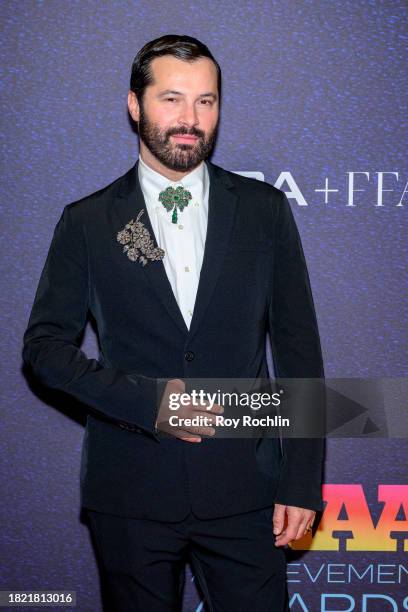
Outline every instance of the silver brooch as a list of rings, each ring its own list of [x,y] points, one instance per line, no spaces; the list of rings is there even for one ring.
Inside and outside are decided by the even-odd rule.
[[[122,230],[117,233],[117,241],[124,245],[123,250],[131,261],[139,261],[144,267],[149,260],[162,260],[166,252],[159,247],[155,247],[153,241],[147,228],[139,220],[145,209],[141,209],[135,221],[131,219]]]

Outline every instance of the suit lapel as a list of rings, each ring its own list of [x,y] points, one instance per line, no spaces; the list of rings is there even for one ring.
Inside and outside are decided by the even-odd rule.
[[[207,231],[202,266],[190,330],[187,327],[175,297],[162,260],[150,261],[144,266],[137,262],[133,262],[140,267],[146,275],[159,300],[163,303],[169,314],[182,332],[190,338],[196,333],[210,300],[219,276],[230,238],[233,222],[237,197],[231,190],[233,184],[227,174],[210,162],[206,162],[209,173],[210,181]],[[150,220],[138,177],[138,160],[135,165],[123,178],[120,191],[117,196],[115,211],[119,217],[122,229],[131,219],[135,220],[140,210],[144,208],[144,212],[140,219],[149,232],[156,247],[157,241]]]
[[[229,245],[236,208],[237,197],[232,190],[233,184],[227,173],[207,160],[206,164],[209,172],[210,183],[207,232],[202,266],[193,314],[189,332],[190,339],[197,331],[209,304],[223,265],[225,254]]]
[[[116,210],[118,214],[122,225],[121,230],[131,219],[135,220],[140,210],[145,209],[139,221],[143,223],[150,234],[155,246],[158,246],[140,185],[138,177],[138,160],[134,167],[125,175],[121,191],[118,195],[116,205]],[[162,260],[150,261],[144,266],[138,262],[133,263],[134,266],[139,266],[147,277],[151,286],[156,293],[158,298],[164,305],[168,312],[183,334],[187,334],[188,330],[176,300]]]

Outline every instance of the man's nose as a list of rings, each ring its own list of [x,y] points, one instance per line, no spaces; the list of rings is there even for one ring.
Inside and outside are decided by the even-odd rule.
[[[179,117],[179,123],[187,126],[192,127],[198,124],[199,120],[197,114],[196,106],[193,104],[184,104]]]

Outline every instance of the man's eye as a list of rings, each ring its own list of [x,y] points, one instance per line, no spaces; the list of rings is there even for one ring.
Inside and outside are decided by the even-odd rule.
[[[177,99],[175,98],[166,98],[166,101],[174,101]]]
[[[202,103],[204,103],[204,105],[211,105],[211,101],[209,100],[202,100]]]

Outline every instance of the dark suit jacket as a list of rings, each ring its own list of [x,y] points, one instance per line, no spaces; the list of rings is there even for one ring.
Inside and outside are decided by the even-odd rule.
[[[161,261],[150,261],[144,266],[127,258],[116,235],[145,205],[137,174],[137,165],[104,189],[65,207],[57,224],[41,276],[24,339],[23,358],[38,379],[47,386],[65,391],[84,404],[88,413],[82,453],[81,474],[82,505],[93,509],[125,516],[180,520],[192,509],[201,518],[229,515],[279,503],[321,510],[323,439],[283,439],[283,458],[279,438],[225,439],[205,438],[198,444],[156,436],[154,427],[158,403],[156,378],[247,378],[268,377],[265,338],[269,329],[276,373],[279,377],[324,377],[317,324],[304,255],[291,209],[284,194],[269,184],[233,174],[207,161],[210,179],[208,228],[203,263],[190,330],[186,327]],[[96,322],[102,351],[98,360],[88,358],[78,346],[90,310]],[[154,237],[146,208],[141,220]]]

